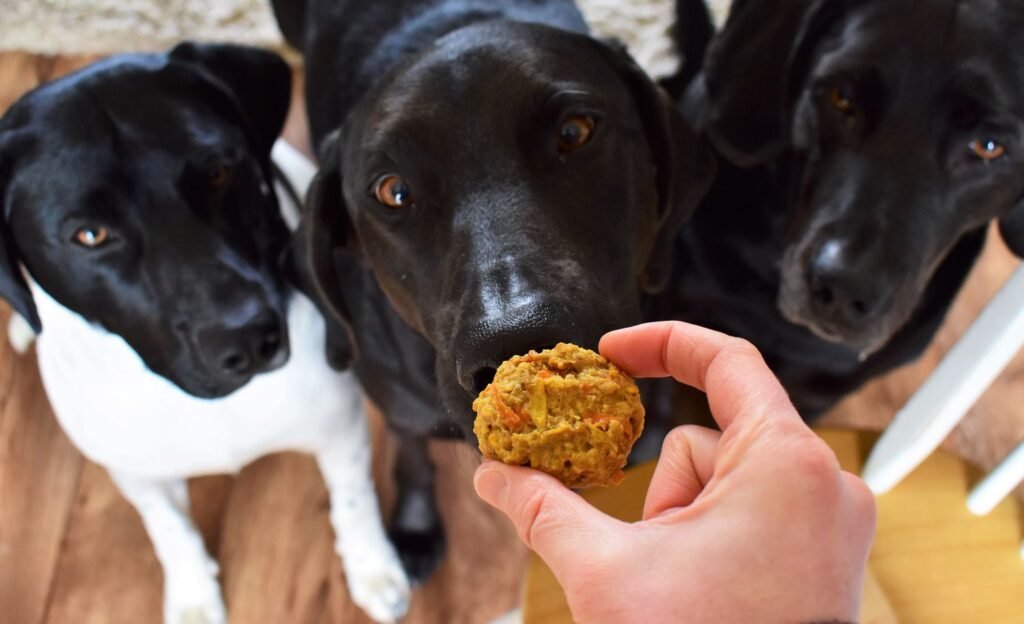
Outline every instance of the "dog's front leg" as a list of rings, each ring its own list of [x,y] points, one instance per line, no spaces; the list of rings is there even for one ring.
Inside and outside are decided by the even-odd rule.
[[[110,471],[112,478],[122,493],[133,505],[141,516],[164,572],[164,619],[167,624],[226,624],[226,612],[217,580],[218,566],[206,551],[201,537],[189,517],[189,503],[187,486],[184,480],[152,481]]]
[[[331,523],[335,532],[335,548],[341,559],[352,600],[377,622],[395,622],[406,614],[410,597],[410,583],[394,548],[385,533],[371,473],[371,446],[366,418],[360,397],[353,406],[349,427],[331,436],[316,457],[329,491]]]
[[[407,433],[397,433],[397,457],[395,467],[395,477],[398,493],[389,528],[389,534],[398,551],[404,566],[414,583],[422,583],[430,577],[440,564],[444,555],[446,544],[442,521],[436,505],[434,490],[435,470],[427,449],[428,437]]]

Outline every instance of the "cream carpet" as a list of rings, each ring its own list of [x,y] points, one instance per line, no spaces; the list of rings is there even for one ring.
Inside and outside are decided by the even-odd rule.
[[[129,51],[153,51],[165,49],[184,39],[234,42],[278,48],[283,46],[268,0],[0,0],[0,50],[20,50],[44,54],[100,54]],[[674,21],[674,0],[580,0],[579,4],[596,33],[624,40],[642,65],[655,76],[665,76],[675,71],[679,62],[667,33]],[[708,0],[718,20],[724,15],[730,0]]]

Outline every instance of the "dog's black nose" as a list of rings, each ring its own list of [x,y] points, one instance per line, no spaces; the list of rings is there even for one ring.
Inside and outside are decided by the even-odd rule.
[[[539,304],[518,309],[500,317],[482,321],[466,328],[458,333],[455,344],[456,366],[459,383],[466,390],[475,395],[482,391],[492,380],[498,366],[512,356],[525,354],[532,350],[541,350],[553,347],[560,342],[570,342],[594,349],[601,332],[596,331],[590,336],[581,330],[581,324],[553,306]]]
[[[812,256],[808,269],[808,277],[812,307],[817,314],[842,322],[855,324],[863,322],[870,317],[877,306],[877,297],[869,290],[874,282],[873,276],[863,275],[853,265],[846,246],[840,240],[830,239],[821,244]]]
[[[230,377],[246,377],[276,368],[283,364],[288,356],[285,331],[279,318],[273,312],[264,312],[238,327],[226,328],[212,328],[200,333],[200,348],[204,354],[204,358],[217,373]]]

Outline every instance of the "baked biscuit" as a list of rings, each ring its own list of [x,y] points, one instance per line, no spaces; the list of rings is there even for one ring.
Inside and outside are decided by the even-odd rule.
[[[472,404],[477,415],[474,427],[484,457],[515,465],[528,466],[550,474],[572,488],[613,485],[621,482],[628,455],[643,429],[644,411],[637,386],[631,378],[597,353],[563,342],[552,349],[511,358],[499,367],[493,381]]]

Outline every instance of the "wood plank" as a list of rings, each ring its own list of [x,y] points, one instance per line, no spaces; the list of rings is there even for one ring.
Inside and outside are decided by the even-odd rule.
[[[283,454],[264,458],[247,467],[237,478],[225,511],[222,538],[218,556],[221,565],[223,590],[231,618],[240,622],[272,622],[284,624],[303,624],[313,622],[338,602],[329,600],[330,592],[339,585],[340,569],[333,552],[333,537],[329,526],[327,493],[313,458],[292,454]],[[332,621],[362,621],[346,619],[342,620],[332,617]]]
[[[46,620],[46,624],[117,624],[128,622],[143,624],[159,624],[162,620],[162,572],[146,532],[136,511],[120,494],[103,468],[91,462],[85,462],[73,510],[64,542]]]
[[[316,160],[310,141],[308,121],[306,114],[304,95],[304,79],[301,65],[293,66],[293,81],[291,102],[285,126],[282,132],[282,138],[312,160]]]
[[[37,372],[34,353],[18,357],[5,339],[9,311],[5,304],[0,304],[0,444],[0,606],[0,624],[35,624],[42,621],[76,491],[77,481],[83,460],[61,431],[51,411]]]
[[[879,582],[870,565],[866,571],[862,604],[860,624],[899,624],[900,621],[887,595]]]

